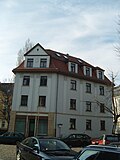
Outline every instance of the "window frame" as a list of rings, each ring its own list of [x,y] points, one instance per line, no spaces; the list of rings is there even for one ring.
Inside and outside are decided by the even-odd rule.
[[[100,120],[100,129],[101,131],[105,131],[106,130],[105,127],[106,129],[105,124],[105,120]]]
[[[47,76],[41,76],[40,79],[40,86],[47,86]]]
[[[76,64],[71,62],[70,68],[71,66],[71,72],[75,73],[76,71]]]
[[[30,76],[24,76],[23,79],[23,86],[29,86],[30,84]]]
[[[104,91],[105,93],[104,89],[104,86],[99,86],[100,95],[104,96]]]
[[[33,58],[28,58],[27,61],[26,67],[29,68],[33,68],[33,64],[34,60]]]
[[[86,93],[91,93],[91,83],[86,83]]]
[[[105,113],[105,107],[104,103],[100,103],[100,113]]]
[[[76,90],[76,86],[77,84],[76,80],[71,80],[70,86],[71,84],[70,89],[72,90]]]
[[[41,58],[40,61],[40,68],[47,68],[47,58]]]
[[[38,107],[45,107],[46,105],[46,96],[39,96],[38,103]]]
[[[92,110],[91,111],[92,103],[90,101],[86,101],[86,110],[87,112],[91,112]]]
[[[90,119],[86,119],[86,130],[92,130],[92,124],[91,126],[92,122]]]
[[[70,99],[70,110],[76,110],[76,99]]]
[[[76,119],[74,118],[70,118],[70,129],[75,130],[76,128]]]
[[[23,106],[27,106],[28,104],[28,95],[21,95],[21,104],[19,105]]]

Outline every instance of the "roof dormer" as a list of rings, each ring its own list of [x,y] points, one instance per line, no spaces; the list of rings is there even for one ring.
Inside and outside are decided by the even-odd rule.
[[[23,56],[25,56],[25,60],[24,67],[27,68],[48,68],[50,63],[50,57],[44,48],[39,44],[36,45]]]

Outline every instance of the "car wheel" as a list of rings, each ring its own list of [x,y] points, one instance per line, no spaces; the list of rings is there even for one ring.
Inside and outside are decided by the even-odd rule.
[[[20,151],[18,151],[16,156],[16,160],[22,160],[21,156]]]

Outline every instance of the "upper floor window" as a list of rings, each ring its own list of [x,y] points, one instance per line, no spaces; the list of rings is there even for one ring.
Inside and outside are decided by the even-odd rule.
[[[100,130],[105,130],[105,122],[106,121],[102,120],[100,122]]]
[[[32,58],[28,58],[27,61],[27,67],[29,68],[33,68],[33,59]]]
[[[23,79],[23,86],[29,86],[30,80],[30,76],[24,76]]]
[[[100,111],[101,113],[105,113],[105,108],[104,103],[100,103]]]
[[[104,95],[104,86],[101,86],[99,87],[100,95]]]
[[[90,76],[91,75],[90,71],[91,71],[89,67],[86,67],[86,76]]]
[[[91,130],[91,120],[86,120],[86,130]]]
[[[84,75],[91,77],[92,75],[92,68],[85,66],[84,67]]]
[[[71,63],[71,72],[75,72],[76,67],[75,69],[75,63]]]
[[[47,66],[47,59],[46,58],[42,58],[40,61],[40,68],[46,68]]]
[[[72,118],[70,118],[70,129],[76,129],[76,119]]]
[[[21,98],[21,106],[27,106],[28,100],[28,95],[22,95]]]
[[[38,106],[43,107],[45,107],[46,103],[46,96],[39,96]]]
[[[47,76],[41,76],[40,82],[40,86],[47,86]]]
[[[91,93],[91,84],[90,83],[86,83],[86,91],[87,93]]]
[[[70,99],[70,109],[75,110],[76,110],[76,99]]]
[[[100,79],[104,79],[104,72],[100,70],[97,70],[97,78]]]
[[[86,101],[86,111],[90,111],[89,112],[91,111],[91,102],[90,101]]]
[[[71,80],[71,88],[72,90],[76,90],[76,81],[75,80]]]

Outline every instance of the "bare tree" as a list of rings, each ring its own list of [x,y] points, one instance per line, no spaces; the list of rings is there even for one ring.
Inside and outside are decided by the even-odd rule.
[[[0,106],[0,111],[2,115],[2,117],[5,121],[6,119],[7,125],[7,131],[9,127],[10,118],[10,114],[12,102],[13,87],[14,84],[12,83],[0,83],[0,93],[1,91],[0,99],[0,103],[1,101]]]
[[[115,51],[117,52],[119,57],[120,57],[120,15],[118,15],[117,25],[118,25],[117,31],[118,35],[118,42],[115,46]]]
[[[25,43],[24,47],[23,48],[19,50],[17,60],[17,66],[21,64],[21,63],[24,59],[24,54],[30,50],[33,46],[34,45],[30,40],[29,38],[28,38]]]

